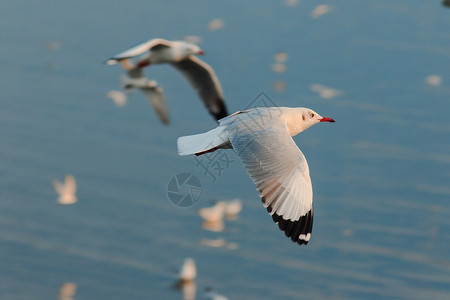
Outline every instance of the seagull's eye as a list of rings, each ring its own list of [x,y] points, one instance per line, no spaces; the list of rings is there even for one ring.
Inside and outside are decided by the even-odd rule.
[[[313,118],[314,117],[314,113],[309,113],[310,117]]]

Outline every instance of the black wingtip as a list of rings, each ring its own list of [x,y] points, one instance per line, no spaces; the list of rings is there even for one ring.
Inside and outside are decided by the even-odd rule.
[[[284,231],[286,236],[290,238],[294,242],[298,243],[300,245],[304,245],[308,244],[311,236],[313,221],[313,208],[308,213],[303,216],[301,216],[299,220],[295,221],[287,220],[283,219],[283,217],[275,213],[272,216],[274,222],[278,224],[280,230]],[[271,213],[271,208],[269,207],[266,209]]]
[[[220,107],[217,113],[212,113],[212,114],[217,121],[223,118],[228,116],[229,114],[225,105],[225,104],[221,98],[219,104],[220,102]]]

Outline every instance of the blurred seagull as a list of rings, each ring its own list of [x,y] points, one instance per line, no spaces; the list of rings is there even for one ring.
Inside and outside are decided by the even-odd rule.
[[[152,64],[169,63],[184,75],[197,92],[199,96],[213,117],[218,120],[228,115],[224,102],[222,89],[218,79],[213,69],[206,63],[194,56],[195,54],[202,55],[203,51],[197,45],[183,41],[169,41],[162,39],[152,39],[116,55],[106,61],[106,64],[113,65],[122,60],[134,57],[139,55],[143,55],[137,63],[136,68],[142,68]]]
[[[313,214],[313,194],[308,165],[303,154],[293,141],[292,137],[320,122],[335,122],[333,119],[321,116],[309,108],[262,107],[244,111],[239,111],[219,121],[219,127],[202,134],[180,137],[177,142],[179,155],[187,155],[191,154],[200,155],[220,149],[226,149],[233,148],[241,159],[248,173],[256,185],[264,205],[281,230],[295,242],[301,245],[309,242],[312,230]]]
[[[224,214],[227,207],[227,203],[224,201],[218,201],[215,205],[211,207],[203,208],[199,209],[198,213],[205,221],[210,222],[219,222],[223,220]]]
[[[326,14],[330,12],[331,10],[331,6],[326,4],[322,4],[317,6],[316,6],[314,10],[311,13],[311,17],[315,19],[321,17],[321,16]]]
[[[75,196],[76,188],[77,190],[75,178],[72,175],[68,175],[65,177],[65,181],[66,182],[62,183],[57,180],[53,180],[52,183],[56,192],[59,194],[58,203],[67,205],[76,203],[77,201],[77,197]]]
[[[195,262],[192,258],[186,258],[181,268],[176,282],[174,283],[173,288],[181,291],[183,295],[183,300],[194,300],[196,292],[196,285],[194,280],[197,274]]]
[[[178,277],[178,281],[183,282],[189,282],[194,281],[197,275],[197,272],[195,262],[192,258],[186,258],[180,270]]]
[[[225,216],[229,219],[236,219],[238,214],[239,214],[242,209],[242,201],[239,199],[234,199],[232,200],[227,202],[226,205],[227,203],[225,210]]]
[[[61,285],[58,295],[58,300],[71,300],[75,299],[72,297],[76,294],[77,286],[75,283],[70,282],[66,282]]]
[[[328,99],[329,99],[342,95],[342,92],[339,90],[334,89],[320,84],[311,84],[310,86],[310,90],[314,92],[317,92],[321,98]]]
[[[150,80],[143,75],[143,70],[140,68],[135,68],[130,61],[130,59],[124,59],[120,61],[122,66],[127,72],[128,76],[124,76],[121,81],[123,86],[125,90],[130,90],[136,88],[140,89],[144,94],[148,100],[157,115],[160,119],[163,124],[168,125],[169,123],[169,114],[163,91],[157,84],[157,82],[153,80]]]

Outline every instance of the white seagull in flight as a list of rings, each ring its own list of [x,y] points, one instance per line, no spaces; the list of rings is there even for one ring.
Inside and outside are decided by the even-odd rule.
[[[122,79],[122,84],[125,90],[130,90],[136,88],[140,89],[144,94],[148,100],[157,115],[160,119],[163,124],[168,125],[169,123],[169,113],[162,88],[159,87],[156,81],[150,80],[143,75],[143,70],[140,68],[135,68],[129,59],[124,59],[120,61],[122,68],[127,71],[128,76],[124,76]]]
[[[212,116],[218,120],[228,115],[223,98],[222,88],[214,71],[207,63],[194,56],[195,54],[202,55],[203,51],[197,45],[183,41],[169,41],[162,39],[152,39],[116,55],[106,61],[106,64],[113,65],[122,60],[131,58],[139,55],[143,55],[138,61],[136,68],[143,68],[151,64],[169,63],[182,73],[194,88]]]
[[[187,155],[191,154],[200,155],[220,149],[233,148],[241,159],[248,173],[256,185],[264,205],[272,216],[273,219],[291,240],[301,245],[309,242],[311,235],[313,220],[313,193],[308,165],[303,154],[293,141],[292,137],[320,122],[335,122],[332,118],[322,117],[311,109],[305,108],[270,107],[272,108],[257,108],[245,111],[239,111],[219,121],[219,127],[202,134],[180,137],[177,142],[179,155]]]

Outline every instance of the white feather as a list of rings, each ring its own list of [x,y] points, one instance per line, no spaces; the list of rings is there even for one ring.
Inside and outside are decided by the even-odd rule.
[[[188,155],[197,153],[209,150],[215,147],[219,147],[225,145],[229,142],[228,136],[226,132],[226,127],[220,126],[205,133],[195,135],[185,136],[178,138],[177,142],[179,155]]]

